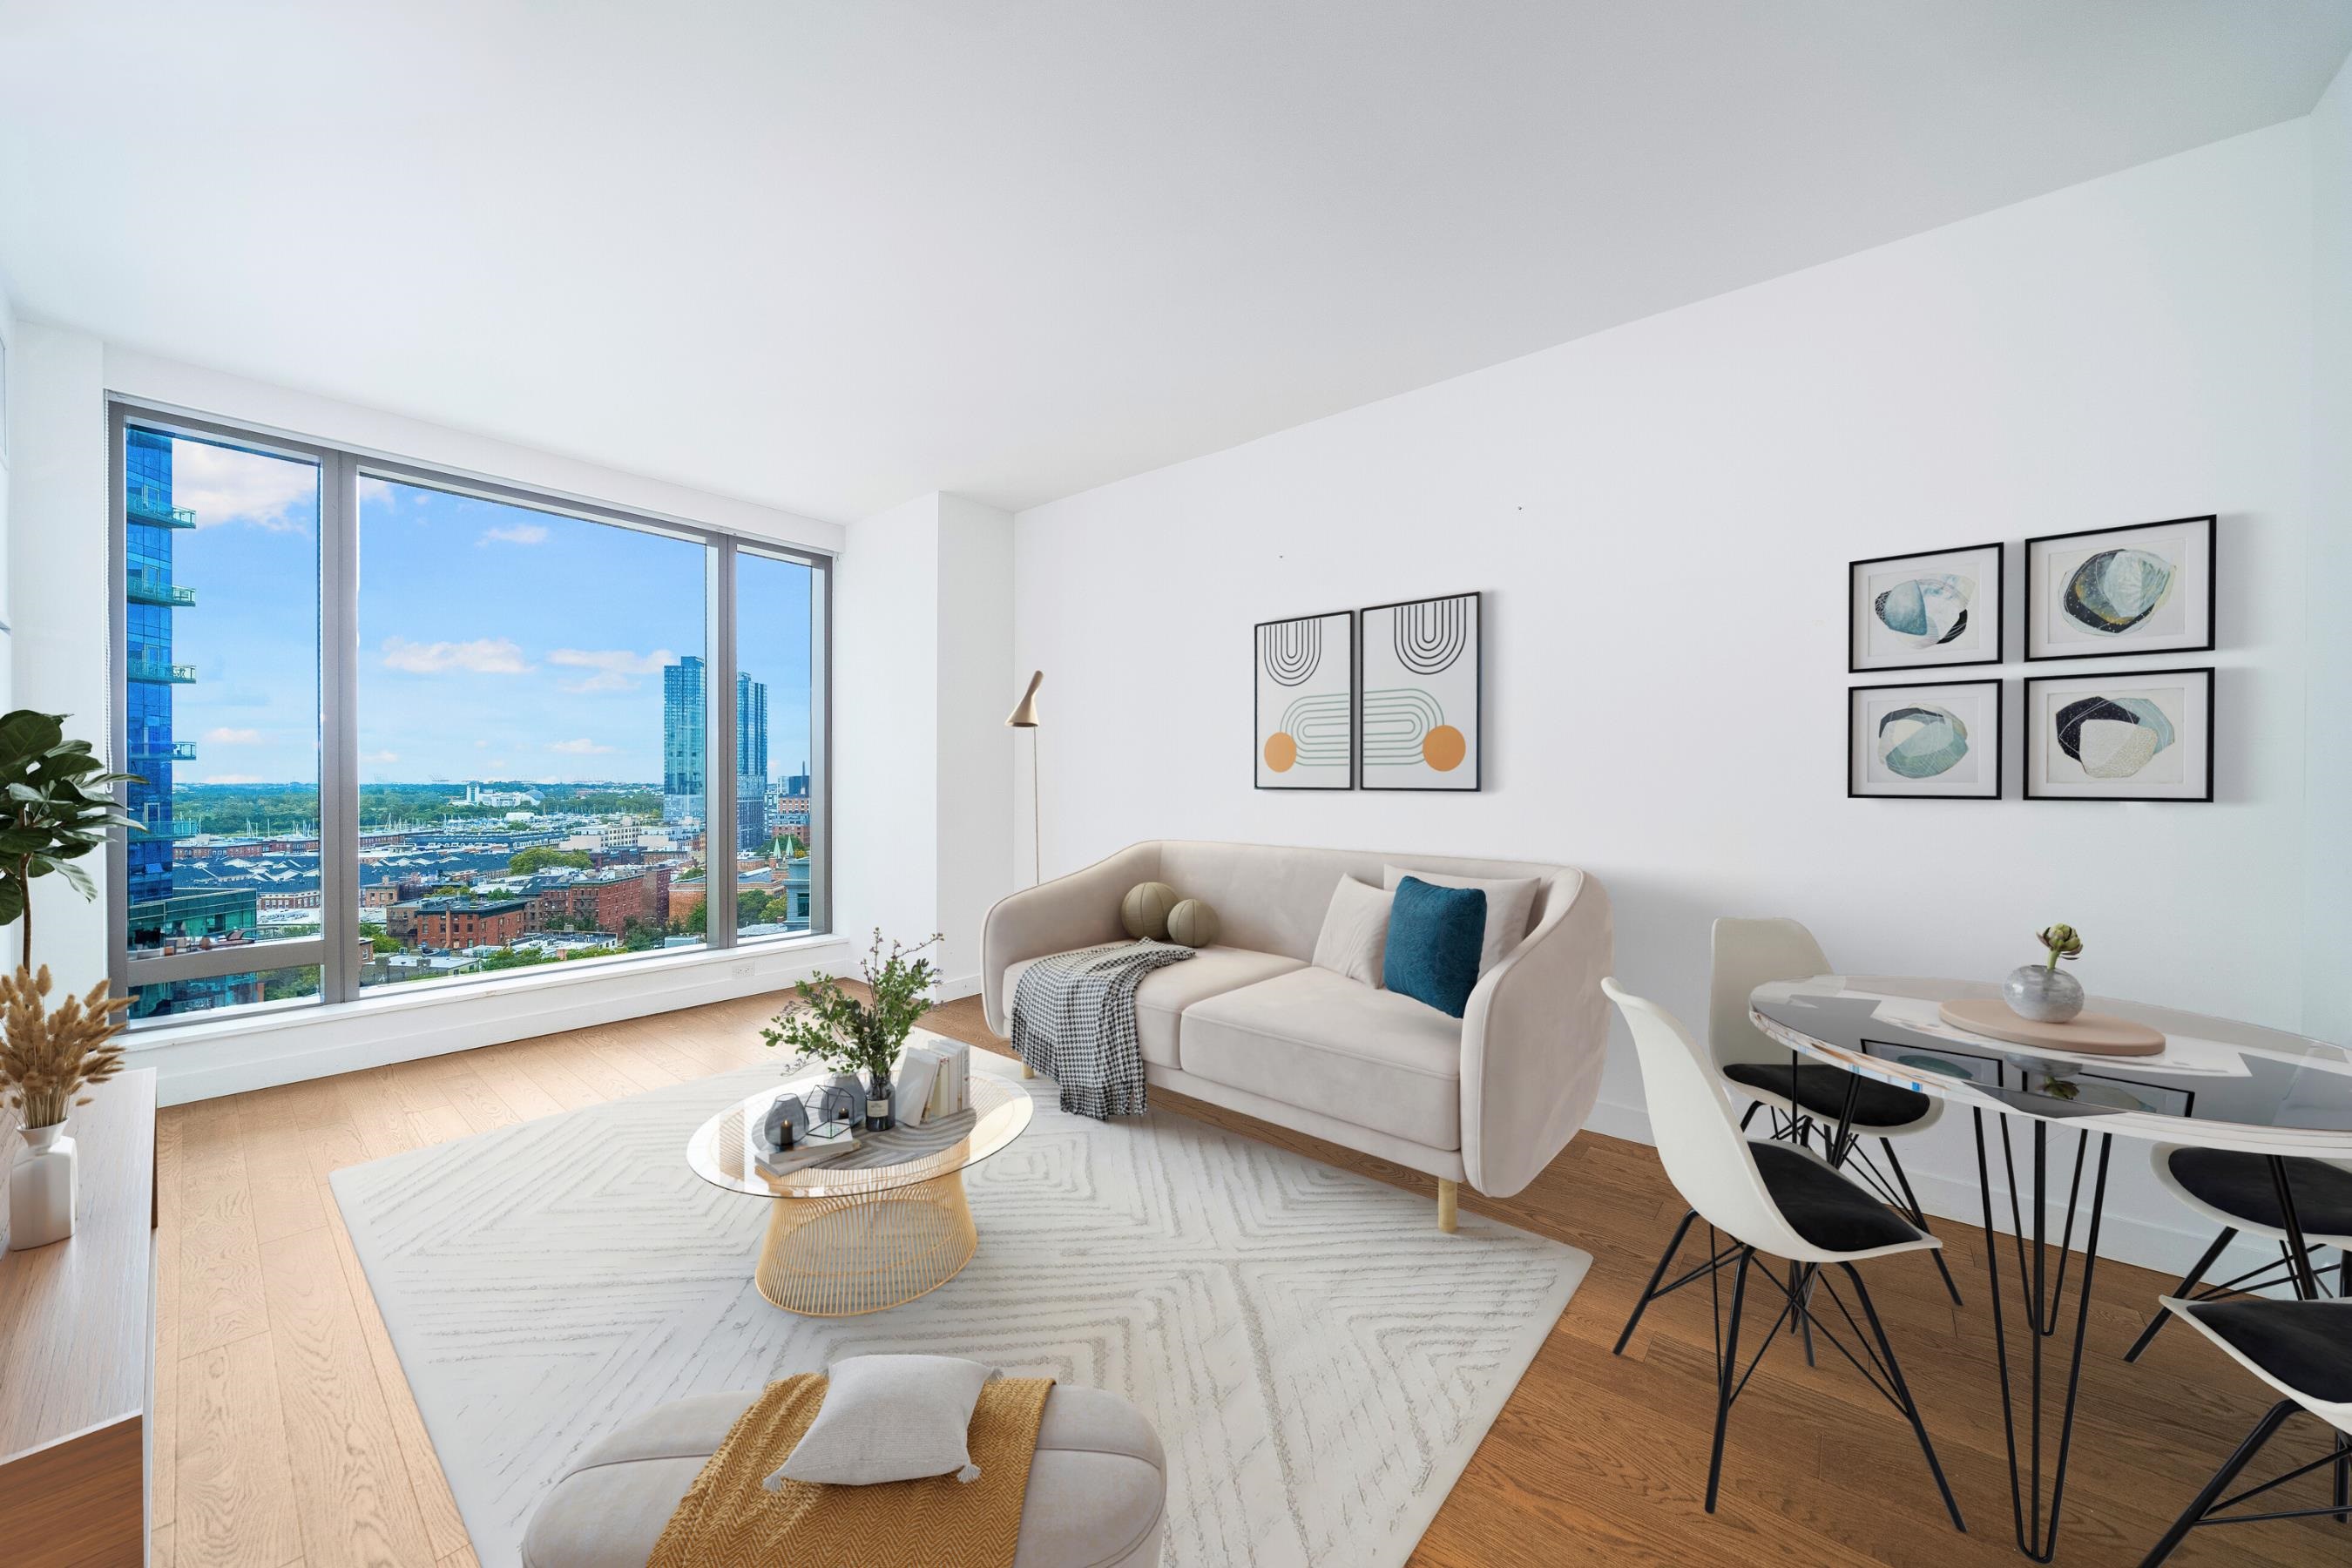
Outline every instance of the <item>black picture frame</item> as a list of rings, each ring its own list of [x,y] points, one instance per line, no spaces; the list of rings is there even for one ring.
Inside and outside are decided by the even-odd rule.
[[[1463,794],[1482,792],[1486,740],[1484,698],[1484,666],[1485,622],[1483,591],[1474,590],[1463,593],[1418,595],[1412,599],[1364,606],[1356,612],[1355,633],[1358,644],[1354,658],[1355,710],[1352,725],[1357,759],[1355,770],[1360,790],[1375,793],[1416,793]],[[1366,621],[1374,611],[1395,609],[1456,599],[1472,601],[1475,633],[1468,649],[1474,660],[1474,716],[1476,731],[1471,782],[1467,787],[1433,784],[1376,784],[1370,782],[1363,759],[1364,733],[1363,704],[1365,671],[1362,644]]]
[[[1898,681],[1848,686],[1845,689],[1847,710],[1845,770],[1848,799],[1932,801],[1998,801],[2006,797],[2005,744],[2006,720],[2004,682],[1996,677],[1945,681]],[[1875,691],[1939,689],[1955,687],[1990,688],[1992,708],[1991,793],[1940,793],[1932,789],[1911,791],[1880,791],[1859,788],[1858,755],[1860,698]]]
[[[1254,624],[1252,641],[1253,733],[1251,762],[1253,789],[1274,793],[1328,793],[1356,789],[1360,744],[1360,621],[1354,609],[1341,609],[1276,617]],[[1342,640],[1349,661],[1347,698],[1349,729],[1345,782],[1335,784],[1268,784],[1259,780],[1261,718],[1258,686],[1263,637],[1265,628],[1304,621],[1319,621],[1345,616],[1349,623]]]
[[[2205,689],[2205,742],[2201,795],[2156,795],[2136,794],[2055,795],[2038,792],[2035,762],[2039,709],[2037,688],[2100,679],[2095,673],[2025,677],[2022,707],[2022,799],[2070,803],[2107,804],[2120,802],[2163,804],[2212,804],[2216,797],[2216,771],[2220,722],[2216,670],[2213,666],[2160,668],[2116,673],[2117,681],[2134,681],[2168,676],[2202,677]]]
[[[2217,647],[2219,556],[2218,514],[2209,513],[2131,524],[2095,528],[2030,537],[2023,542],[2022,572],[2025,578],[2025,621],[2021,650],[2027,663],[2069,662],[2084,659],[2165,657],[2213,650]],[[2039,548],[2095,536],[2128,534],[2147,530],[2202,524],[2205,533],[2204,640],[2194,644],[2180,643],[2151,647],[2126,645],[2084,651],[2034,653],[2038,630],[2043,626],[2047,616],[2045,574],[2036,569]]]
[[[1919,550],[1849,561],[1847,634],[1850,674],[1882,674],[1901,670],[1936,670],[1996,666],[2003,662],[2004,637],[2008,617],[2007,562],[2008,545],[2003,540],[1937,549]],[[1990,651],[1985,657],[1967,659],[1927,660],[1916,664],[1865,663],[1863,658],[1861,584],[1864,568],[1893,563],[1989,551],[1994,555],[1994,599]]]

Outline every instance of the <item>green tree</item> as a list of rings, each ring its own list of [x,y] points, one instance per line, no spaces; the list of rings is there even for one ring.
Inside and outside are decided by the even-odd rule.
[[[380,931],[370,933],[369,939],[373,952],[378,954],[390,954],[403,951],[402,943],[385,932]]]
[[[509,858],[509,868],[510,875],[529,875],[546,869],[562,868],[587,869],[593,867],[593,858],[586,851],[564,850],[544,846],[537,846],[521,850]]]
[[[634,952],[650,950],[662,945],[663,934],[658,929],[632,915],[624,919],[621,933],[621,949],[625,952]]]

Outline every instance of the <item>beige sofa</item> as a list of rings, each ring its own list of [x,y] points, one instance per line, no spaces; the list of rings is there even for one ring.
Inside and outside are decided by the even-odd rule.
[[[1606,891],[1597,880],[1572,868],[1543,864],[1193,841],[1149,841],[996,903],[983,932],[983,1001],[991,1027],[1005,1034],[1019,975],[1038,957],[1122,939],[1120,900],[1135,883],[1158,879],[1215,908],[1221,942],[1144,978],[1136,995],[1147,1082],[1437,1176],[1442,1226],[1452,1229],[1456,1183],[1498,1197],[1521,1191],[1580,1127],[1598,1093],[1609,1016],[1598,982],[1612,969],[1612,926]],[[1380,887],[1388,864],[1466,878],[1543,878],[1528,934],[1478,982],[1462,1019],[1309,964],[1332,891],[1344,875]]]

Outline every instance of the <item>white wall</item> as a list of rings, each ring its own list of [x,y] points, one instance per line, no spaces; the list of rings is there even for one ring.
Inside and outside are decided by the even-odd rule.
[[[1851,970],[1995,976],[2031,956],[2031,932],[2062,918],[2089,933],[2081,975],[2091,987],[2294,1027],[2304,1020],[2304,952],[2281,929],[2305,882],[2305,582],[2310,509],[2311,129],[2300,121],[2230,141],[1019,514],[1015,668],[1048,669],[1056,705],[1046,742],[1048,876],[1149,836],[1202,837],[1570,861],[1598,873],[1616,901],[1618,975],[1692,1020],[1703,1016],[1709,921],[1720,914],[1794,914]],[[1848,801],[1842,783],[1849,683],[1844,647],[1846,563],[1861,557],[2210,511],[2221,513],[2218,805],[2036,804],[2017,800],[2014,718],[2007,802]],[[1251,788],[1250,626],[1259,619],[1471,589],[1486,593],[1487,787],[1477,795],[1261,793]],[[2109,1234],[2118,1250],[2169,1261],[2190,1226],[2149,1187],[2140,1152],[2124,1147]],[[1931,1208],[1974,1215],[1976,1174],[1961,1121],[1912,1163]],[[1639,1074],[1620,1030],[1594,1126],[1641,1134]],[[2002,668],[2014,715],[2024,666]]]
[[[13,391],[14,364],[17,344],[17,328],[7,288],[0,282],[0,711],[13,708],[13,607],[9,590],[8,551],[11,477],[9,430],[5,426],[14,420],[4,412]]]
[[[837,565],[836,830],[842,877],[837,927],[867,942],[877,925],[888,940],[915,941],[935,931],[945,936],[938,956],[945,996],[968,995],[978,988],[980,931],[986,909],[1011,888],[1011,848],[1005,832],[1013,795],[1011,734],[1002,721],[1018,692],[1009,692],[1012,637],[1012,520],[1008,513],[958,496],[932,493],[853,525]]]
[[[17,324],[7,559],[16,626],[12,664],[16,702],[72,715],[71,731],[98,740],[109,734],[108,394],[273,430],[828,552],[843,542],[838,526],[394,416],[119,349],[89,335],[26,321]],[[160,1068],[167,1103],[775,989],[818,965],[839,969],[847,950],[838,940],[812,940],[742,952],[670,955],[591,975],[565,975],[560,989],[524,974],[439,995],[404,994],[258,1019],[203,1022],[132,1036],[134,1058]],[[77,990],[104,974],[108,957],[103,864],[91,860],[102,896],[86,905],[53,879],[40,888],[36,952]]]
[[[2306,575],[2311,671],[2307,699],[2307,851],[2304,929],[2305,1026],[2322,1037],[2352,1042],[2352,616],[2346,612],[2345,587],[2352,582],[2352,65],[2345,67],[2310,119],[2314,160],[2314,283],[2313,516]]]

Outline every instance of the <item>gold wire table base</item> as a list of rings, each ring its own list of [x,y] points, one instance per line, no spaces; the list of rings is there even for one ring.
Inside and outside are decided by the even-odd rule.
[[[951,1279],[972,1257],[978,1241],[960,1169],[929,1180],[875,1191],[821,1197],[774,1198],[755,1279],[761,1295],[776,1307],[805,1316],[837,1317],[881,1311],[919,1298]]]

